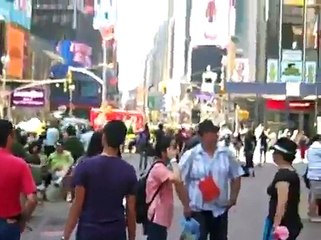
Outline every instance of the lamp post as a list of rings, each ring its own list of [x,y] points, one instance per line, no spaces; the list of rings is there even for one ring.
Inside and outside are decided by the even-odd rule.
[[[69,102],[69,115],[72,116],[73,114],[73,93],[75,89],[75,85],[73,81],[72,71],[69,69],[67,74],[66,77],[64,84],[64,92],[67,92],[68,90]]]
[[[1,58],[1,62],[3,66],[2,71],[2,86],[1,90],[4,95],[6,91],[6,79],[7,75],[6,71],[8,63],[10,62],[10,58],[9,55],[3,55]],[[9,104],[6,104],[6,98],[3,96],[1,96],[1,106],[0,117],[2,118],[6,117],[4,115],[4,109],[5,105],[7,105],[9,109],[10,108]]]

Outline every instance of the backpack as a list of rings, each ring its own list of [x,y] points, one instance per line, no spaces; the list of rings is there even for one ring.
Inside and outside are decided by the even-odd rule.
[[[151,200],[148,204],[146,201],[146,192],[147,180],[150,173],[153,168],[156,164],[164,164],[165,167],[165,163],[161,161],[157,161],[152,164],[152,165],[148,171],[147,174],[141,176],[141,177],[138,181],[137,187],[136,190],[136,222],[139,224],[143,224],[147,222],[148,220],[148,210],[151,204],[155,199],[155,198],[160,191],[164,183],[161,184],[155,192],[151,199]]]

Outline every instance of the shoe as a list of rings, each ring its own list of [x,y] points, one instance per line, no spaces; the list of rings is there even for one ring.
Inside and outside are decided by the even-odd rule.
[[[321,223],[321,217],[309,217],[309,221],[315,223]]]

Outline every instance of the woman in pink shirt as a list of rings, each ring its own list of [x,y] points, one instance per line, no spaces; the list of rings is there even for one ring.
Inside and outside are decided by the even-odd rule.
[[[160,148],[160,156],[158,156],[159,163],[154,164],[147,179],[146,192],[146,202],[152,201],[149,207],[148,214],[149,222],[147,226],[147,240],[167,240],[167,230],[171,225],[173,217],[174,207],[173,184],[175,185],[176,191],[184,207],[184,211],[188,216],[190,212],[187,194],[180,178],[180,174],[176,158],[178,151],[176,143],[170,138],[165,137],[162,141]],[[153,196],[160,187],[160,190],[152,202]],[[171,166],[171,170],[167,168]]]

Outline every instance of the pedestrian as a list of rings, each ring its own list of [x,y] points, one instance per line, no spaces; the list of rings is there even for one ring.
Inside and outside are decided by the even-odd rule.
[[[58,129],[58,124],[57,120],[52,120],[50,123],[50,125],[46,132],[46,138],[44,143],[45,143],[44,147],[44,151],[47,157],[49,157],[49,155],[55,151],[55,145],[57,141],[58,141],[60,137],[60,133]]]
[[[160,156],[161,154],[161,152],[159,148],[160,148],[161,142],[165,135],[164,128],[163,124],[161,122],[158,126],[158,129],[156,130],[155,137],[155,154],[156,156]]]
[[[190,217],[190,211],[187,193],[180,178],[180,173],[176,157],[179,152],[178,146],[172,138],[168,137],[164,137],[159,147],[161,155],[157,156],[156,162],[152,167],[147,178],[146,189],[146,202],[150,203],[148,207],[148,222],[146,227],[147,233],[147,240],[167,240],[167,231],[172,222],[174,214],[174,202],[173,185],[175,186],[178,197],[181,201],[184,208],[185,216]],[[167,167],[171,167],[171,170]]]
[[[36,188],[31,172],[31,170],[28,165],[23,159],[13,156],[10,152],[14,139],[13,133],[14,131],[12,123],[6,120],[1,119],[0,122],[0,185],[1,192],[0,197],[0,240],[19,240],[22,232],[24,231],[25,225],[30,218],[34,210],[37,205]],[[23,194],[26,198],[25,207],[21,207],[20,198]]]
[[[210,120],[205,120],[199,124],[198,129],[201,143],[184,153],[180,160],[179,164],[181,172],[181,176],[186,186],[190,201],[189,204],[192,210],[192,216],[200,225],[200,236],[199,240],[207,240],[209,235],[210,240],[228,240],[228,210],[236,204],[241,185],[241,177],[244,173],[230,149],[224,146],[217,146],[219,127],[215,126]]]
[[[307,151],[307,157],[308,163],[306,179],[310,188],[309,197],[309,217],[311,222],[320,222],[321,218],[321,153],[321,135],[318,135],[313,138],[313,142]]]
[[[300,191],[300,178],[292,164],[296,156],[297,144],[288,138],[282,136],[272,148],[273,152],[273,161],[278,166],[278,170],[273,179],[272,182],[267,189],[267,194],[270,196],[268,218],[267,216],[264,232],[264,240],[268,240],[272,239],[273,233],[278,227],[286,227],[289,232],[289,236],[286,240],[296,240],[300,233],[303,226],[301,220],[299,213]]]
[[[77,224],[76,240],[83,240],[104,239],[113,240],[134,240],[136,232],[135,191],[137,180],[135,170],[131,165],[119,157],[119,149],[125,140],[127,130],[125,124],[121,121],[116,120],[108,122],[103,130],[103,135],[102,139],[104,148],[102,154],[86,159],[80,162],[75,169],[73,179],[73,183],[75,187],[75,197],[69,212],[62,239],[69,240],[73,231]],[[126,198],[127,221],[126,222],[123,204],[123,198]],[[128,230],[128,235],[126,238],[126,226]]]
[[[145,124],[145,127],[143,131],[139,132],[137,137],[136,144],[136,149],[140,156],[139,166],[139,170],[146,170],[148,162],[148,149],[150,142],[150,133],[149,129],[148,124]]]
[[[253,159],[256,146],[256,138],[253,133],[253,131],[249,130],[246,135],[244,141],[244,153],[246,162],[246,166],[245,166],[249,173],[252,177],[255,177],[254,166],[254,164]]]
[[[260,142],[260,167],[261,165],[266,163],[266,157],[268,146],[268,136],[266,134],[264,129],[263,129],[261,134],[259,138]]]

